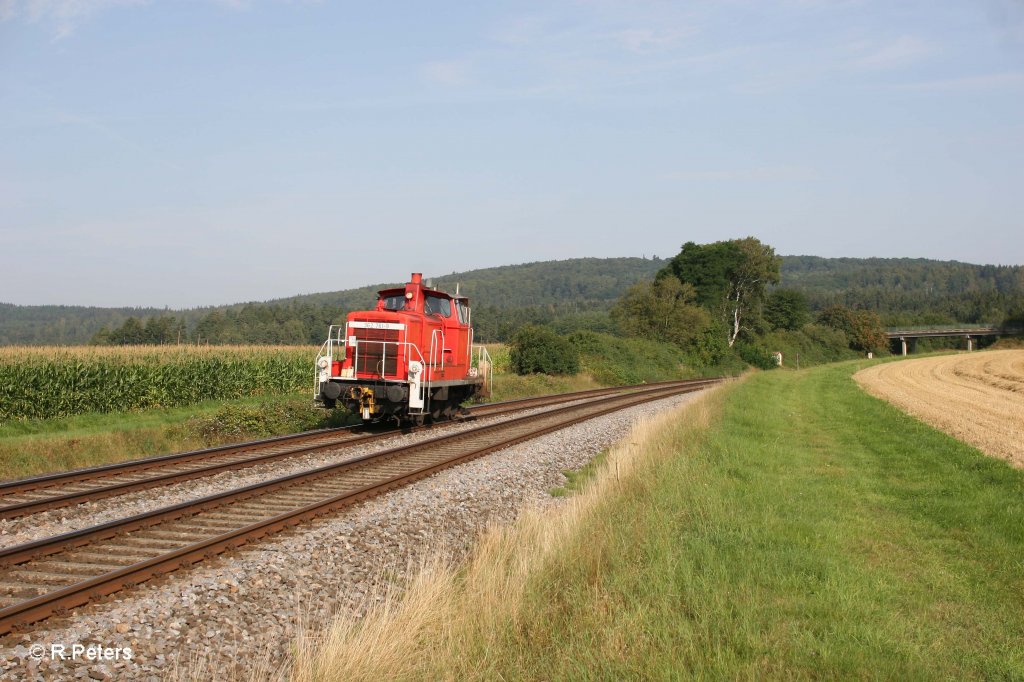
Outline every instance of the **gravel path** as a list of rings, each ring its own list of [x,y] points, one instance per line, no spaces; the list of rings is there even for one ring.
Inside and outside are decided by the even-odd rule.
[[[548,492],[566,481],[562,471],[579,469],[610,444],[623,437],[637,419],[691,400],[693,393],[639,406],[561,430],[445,471],[342,512],[183,572],[154,581],[74,612],[69,618],[51,619],[26,633],[0,639],[0,680],[97,679],[158,680],[173,676],[226,680],[243,679],[282,667],[299,628],[318,625],[340,610],[360,615],[382,590],[400,585],[409,569],[441,549],[453,562],[464,556],[476,536],[491,523],[508,523],[526,506],[559,504]],[[72,646],[97,646],[132,650],[131,660],[71,661]],[[68,660],[32,660],[32,647],[42,645],[49,652],[52,644],[65,644]]]

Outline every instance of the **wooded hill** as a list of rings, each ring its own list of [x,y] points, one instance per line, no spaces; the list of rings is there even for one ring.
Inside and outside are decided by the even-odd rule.
[[[212,343],[320,343],[329,323],[343,320],[345,312],[373,305],[376,290],[399,283],[392,282],[341,291],[303,295],[269,301],[182,310],[147,308],[103,308],[68,306],[22,306],[0,303],[0,344],[80,344],[92,341],[145,342],[208,341]],[[921,259],[831,259],[808,256],[783,256],[780,287],[803,291],[816,311],[833,304],[877,310],[885,325],[997,322],[1024,311],[1024,267],[982,265]],[[582,329],[613,332],[607,311],[629,285],[651,277],[668,262],[660,259],[628,258],[583,258],[496,267],[432,277],[434,286],[454,293],[456,283],[473,301],[478,340],[501,340],[525,322],[546,324],[561,332]],[[137,320],[119,338],[117,334],[131,317]]]

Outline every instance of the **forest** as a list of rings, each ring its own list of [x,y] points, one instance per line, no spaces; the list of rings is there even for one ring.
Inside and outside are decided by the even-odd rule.
[[[181,310],[150,308],[96,308],[69,306],[21,306],[0,302],[0,344],[161,344],[184,343],[237,344],[308,344],[321,342],[329,324],[343,320],[346,312],[372,305],[376,290],[397,283],[393,282],[352,289],[304,295],[270,301]],[[995,323],[1024,318],[1024,267],[984,265],[921,259],[870,259],[781,256],[777,281],[766,285],[767,294],[777,289],[801,293],[813,315],[834,306],[874,311],[884,326],[973,323]],[[654,258],[585,258],[498,267],[432,277],[434,286],[454,293],[456,286],[473,301],[473,319],[479,341],[504,341],[525,324],[541,325],[563,334],[579,331],[617,333],[620,327],[611,316],[613,308],[630,286],[653,279],[674,260]]]

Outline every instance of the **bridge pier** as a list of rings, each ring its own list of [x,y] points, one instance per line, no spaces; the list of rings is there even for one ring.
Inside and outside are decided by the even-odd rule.
[[[969,352],[973,351],[973,341],[970,335],[966,335],[967,343],[967,351]]]
[[[907,357],[908,351],[908,345],[907,341],[905,337],[900,337],[901,344],[902,350],[902,355]]]

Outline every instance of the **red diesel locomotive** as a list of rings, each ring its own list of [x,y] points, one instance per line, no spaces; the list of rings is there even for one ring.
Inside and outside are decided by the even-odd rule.
[[[345,325],[333,325],[316,361],[315,399],[329,409],[341,404],[367,421],[391,418],[406,422],[421,423],[428,417],[435,420],[454,416],[463,401],[486,388],[484,375],[490,375],[490,361],[485,348],[473,345],[469,298],[425,287],[420,273],[413,273],[410,281],[402,288],[381,290],[374,310],[349,313]]]

